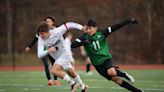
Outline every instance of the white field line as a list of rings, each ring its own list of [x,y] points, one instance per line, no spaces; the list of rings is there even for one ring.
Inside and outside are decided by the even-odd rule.
[[[22,87],[41,87],[39,88],[48,87],[44,85],[40,85],[26,84],[0,84],[0,86],[9,86]],[[114,89],[125,89],[120,87],[119,86],[117,87],[109,87],[111,86],[107,87],[95,86],[91,86],[88,88],[93,89],[100,89],[107,88],[111,89],[109,88]],[[164,91],[164,87],[163,89],[161,88],[142,88],[143,90],[147,90],[160,91]],[[70,87],[68,86],[52,86],[55,87],[62,89],[70,89]],[[25,90],[42,90],[38,88],[29,88],[31,89],[27,88],[22,89]],[[0,89],[0,92],[4,92],[8,90],[6,90]]]

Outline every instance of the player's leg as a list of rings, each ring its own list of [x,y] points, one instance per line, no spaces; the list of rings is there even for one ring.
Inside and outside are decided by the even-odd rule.
[[[116,76],[117,76],[125,78],[129,81],[133,83],[135,82],[134,78],[130,75],[127,73],[121,72],[123,71],[118,70],[118,68],[116,68],[114,63],[113,60],[114,59],[110,59],[106,61],[106,69],[113,67],[112,71],[113,70],[117,71],[115,72],[111,72],[111,75],[115,74],[113,75]]]
[[[75,83],[69,76],[64,70],[63,72],[63,67],[61,65],[57,64],[54,63],[52,69],[52,73],[58,77],[66,81],[71,85],[74,85]]]
[[[125,81],[120,79],[119,77],[115,76],[114,78],[113,76],[111,80],[115,82],[117,84],[124,88],[129,90],[133,92],[143,92],[143,91],[137,88]]]
[[[52,73],[58,77],[68,82],[68,83],[71,87],[71,92],[75,92],[78,86],[75,81],[71,79],[69,75],[64,71],[63,72],[64,69],[62,65],[58,64],[54,64],[52,68]]]
[[[61,83],[57,80],[57,76],[53,75],[54,79],[54,85],[59,86],[60,84]],[[47,55],[50,61],[52,66],[53,66],[54,62],[55,64],[55,59],[53,59],[49,54]]]
[[[46,76],[48,80],[48,85],[52,85],[53,83],[53,81],[51,79],[50,73],[48,65],[47,59],[48,58],[44,57],[40,60],[42,60],[45,70]]]
[[[91,62],[89,57],[87,55],[86,57],[86,71],[87,75],[92,75],[91,70],[90,72],[91,68]]]
[[[142,92],[142,91],[136,88],[130,84],[126,82],[121,80],[117,75],[117,72],[116,72],[114,64],[111,59],[107,60],[102,64],[97,66],[95,66],[95,67],[99,74],[100,74],[104,77],[109,80],[111,80],[115,82],[120,85],[120,86],[132,91],[133,92]],[[104,72],[105,71],[107,72]]]
[[[80,89],[85,92],[86,92],[86,86],[85,85],[78,74],[75,72],[74,65],[73,67],[71,63],[73,63],[70,61],[74,61],[73,57],[69,56],[69,58],[67,57],[66,59],[64,56],[63,60],[64,58],[63,62],[64,60],[63,64],[64,62],[63,66],[64,70],[74,79],[74,81],[80,85]]]
[[[117,69],[116,70],[116,74],[117,76],[125,78],[129,81],[133,83],[135,82],[135,78],[134,80],[133,76],[129,75],[127,72],[123,72]]]
[[[67,73],[73,78],[76,83],[80,84],[80,89],[82,90],[86,89],[85,86],[85,85],[81,79],[79,75],[79,74],[76,73],[74,69],[70,68],[68,70],[67,68]],[[84,92],[85,92],[85,91],[84,90]]]
[[[117,75],[117,71],[116,73],[115,67],[112,67],[107,70],[107,75],[108,73],[109,77],[111,77],[112,82],[113,81],[122,87],[123,87],[133,92],[141,92],[143,91],[133,86],[127,82],[123,80],[121,80]]]

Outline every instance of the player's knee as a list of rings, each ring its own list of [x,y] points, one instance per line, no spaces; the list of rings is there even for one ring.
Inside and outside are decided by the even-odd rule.
[[[74,78],[78,75],[77,74],[73,69],[69,69],[68,71],[67,69],[67,73],[73,78]]]
[[[108,72],[109,75],[113,77],[116,76],[116,71],[112,69],[109,69]]]
[[[122,84],[122,80],[118,77],[112,77],[112,81],[113,81],[118,84],[120,84],[118,85]]]

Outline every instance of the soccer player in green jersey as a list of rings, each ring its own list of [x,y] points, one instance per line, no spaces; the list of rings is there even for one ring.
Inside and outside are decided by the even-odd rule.
[[[112,58],[112,54],[109,51],[108,43],[107,38],[110,35],[117,30],[128,24],[135,23],[137,23],[137,21],[133,18],[124,21],[111,27],[106,28],[108,29],[103,30],[99,30],[95,21],[91,20],[89,20],[86,26],[86,29],[87,33],[85,33],[82,35],[72,43],[71,47],[73,48],[78,47],[83,45],[85,48],[89,57],[90,57],[92,63],[96,69],[98,73],[104,77],[109,80],[111,80],[116,83],[122,87],[123,87],[133,92],[144,92],[144,91],[137,88],[125,81],[120,78],[121,77],[122,77],[132,82],[134,82],[134,78],[130,75],[127,73],[125,73],[115,68],[115,65]]]

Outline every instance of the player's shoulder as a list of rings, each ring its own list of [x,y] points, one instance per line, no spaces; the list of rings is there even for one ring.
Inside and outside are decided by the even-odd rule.
[[[49,30],[50,34],[58,34],[56,35],[60,34],[61,31],[57,28],[54,28]]]
[[[102,34],[106,34],[104,33],[109,32],[109,28],[111,27],[109,27],[104,29],[100,29],[96,32],[98,32]]]

